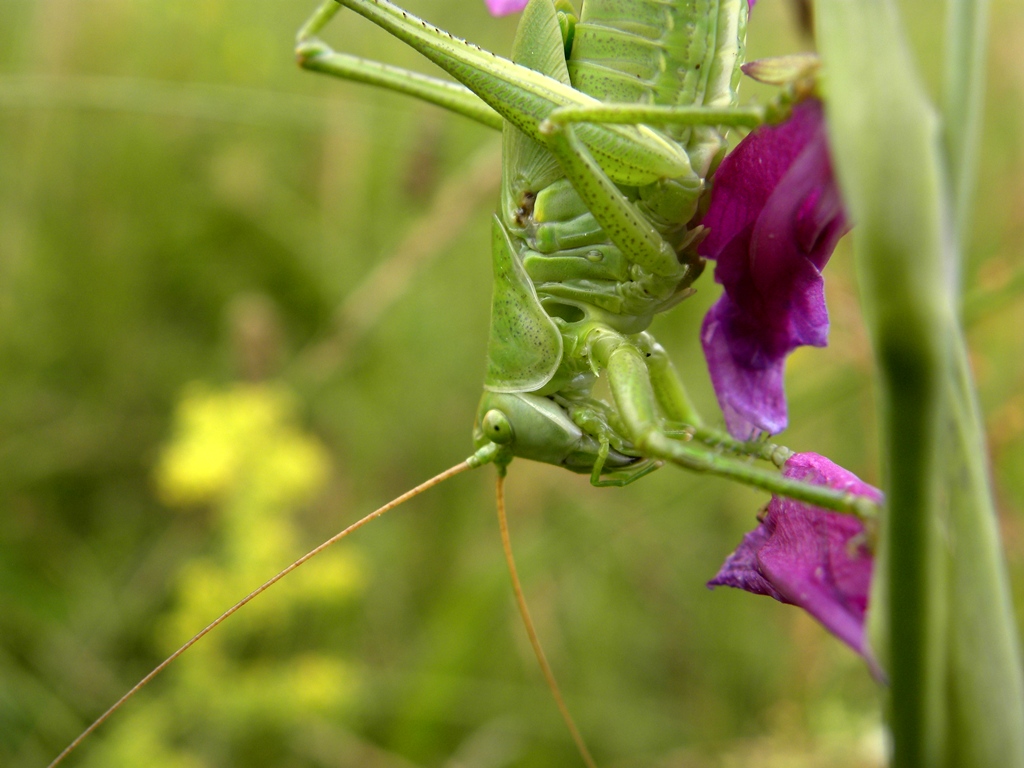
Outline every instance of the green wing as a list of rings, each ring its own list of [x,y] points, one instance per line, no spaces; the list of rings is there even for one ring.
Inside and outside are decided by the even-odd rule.
[[[493,227],[492,248],[494,280],[488,359],[485,388],[490,391],[508,393],[534,391],[550,381],[557,370],[563,354],[563,341],[557,327],[541,305],[535,288],[524,268],[508,232],[501,220],[514,221],[522,190],[537,191],[564,177],[556,159],[546,148],[506,122],[504,129],[502,216],[496,216]],[[568,85],[569,79],[562,36],[553,1],[545,0],[528,4],[519,26],[512,56],[514,61]]]
[[[484,387],[489,391],[509,393],[535,391],[551,380],[558,368],[563,354],[562,336],[554,322],[543,309],[533,284],[530,280],[516,252],[506,229],[496,215],[493,224],[492,248],[494,279],[487,370]]]

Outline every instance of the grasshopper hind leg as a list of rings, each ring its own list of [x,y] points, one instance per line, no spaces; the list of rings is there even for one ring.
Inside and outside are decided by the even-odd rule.
[[[501,130],[503,121],[499,114],[463,85],[384,63],[334,51],[329,45],[317,36],[320,32],[343,7],[334,0],[324,0],[298,32],[296,43],[296,58],[300,66],[309,70],[402,93],[462,115],[494,129]]]

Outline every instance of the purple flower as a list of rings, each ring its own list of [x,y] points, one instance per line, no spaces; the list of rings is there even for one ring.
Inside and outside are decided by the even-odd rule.
[[[857,517],[833,512],[791,499],[773,496],[758,527],[746,535],[736,551],[728,557],[709,587],[724,585],[775,598],[781,602],[802,607],[832,633],[864,657],[877,678],[885,679],[867,645],[864,628],[873,566],[873,556],[863,539],[863,525]],[[879,491],[824,457],[811,452],[792,455],[782,473],[786,477],[850,492],[880,502],[882,497]]]
[[[499,16],[508,15],[522,10],[527,4],[528,0],[485,0],[489,11],[494,16]]]
[[[776,126],[762,126],[750,134],[724,160],[714,176],[709,209],[702,222],[709,230],[700,254],[717,262],[714,279],[725,287],[725,293],[704,317],[701,338],[712,381],[731,434],[747,440],[762,431],[775,435],[788,424],[783,378],[786,356],[800,345],[826,346],[828,326],[821,273],[839,239],[849,228],[832,170],[821,102],[811,99],[797,105],[788,121]]]

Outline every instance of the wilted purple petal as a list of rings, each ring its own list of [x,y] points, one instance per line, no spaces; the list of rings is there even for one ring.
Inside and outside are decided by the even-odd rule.
[[[486,0],[486,4],[490,13],[494,16],[503,16],[521,11],[527,4],[529,0]]]
[[[841,640],[865,657],[877,677],[883,677],[866,643],[864,627],[873,566],[873,555],[862,540],[863,526],[859,518],[829,511],[787,498],[773,496],[762,522],[745,537],[734,553],[728,557],[717,576],[708,583],[709,587],[725,585],[772,597],[781,602],[802,607]],[[801,453],[790,457],[785,466],[783,476],[846,491],[880,502],[880,492],[826,458],[814,453]]]
[[[848,229],[842,201],[833,176],[821,102],[811,99],[796,106],[789,120],[777,126],[763,126],[746,137],[722,163],[714,177],[709,210],[702,222],[710,232],[701,247],[701,255],[717,261],[715,278],[726,290],[704,319],[702,341],[711,376],[731,434],[746,440],[761,430],[773,434],[786,428],[787,414],[783,383],[784,359],[800,345],[824,346],[827,342],[828,319],[821,273],[839,239]]]

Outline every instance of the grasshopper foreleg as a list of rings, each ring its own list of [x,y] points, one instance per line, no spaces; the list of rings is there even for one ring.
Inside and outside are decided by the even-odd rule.
[[[597,440],[600,447],[591,475],[591,484],[596,487],[623,487],[649,474],[662,466],[662,462],[647,459],[605,475],[605,468],[610,451],[613,447],[619,453],[640,458],[633,448],[621,435],[621,429],[617,429],[610,421],[615,418],[614,411],[598,401],[586,404],[563,402],[571,420],[585,432]]]

